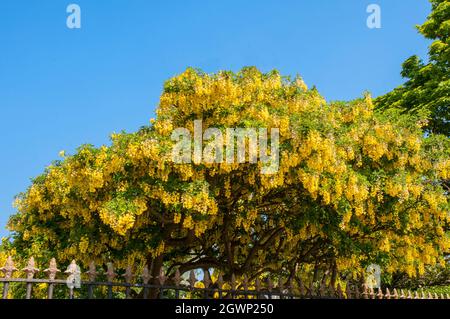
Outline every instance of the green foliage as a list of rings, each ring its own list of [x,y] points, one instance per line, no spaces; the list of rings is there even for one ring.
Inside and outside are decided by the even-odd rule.
[[[435,294],[435,293],[439,295],[442,294],[444,295],[449,294],[450,296],[450,285],[445,285],[447,286],[441,286],[425,287],[419,290],[420,292],[429,293]]]
[[[429,48],[429,63],[424,63],[418,56],[412,56],[404,62],[401,74],[404,78],[408,79],[406,83],[395,89],[391,92],[375,100],[375,104],[379,109],[384,110],[391,108],[399,109],[403,112],[410,113],[423,119],[427,119],[426,127],[427,131],[437,134],[450,135],[450,121],[449,117],[450,103],[450,27],[450,2],[447,0],[430,0],[432,4],[432,12],[425,23],[418,27],[419,32],[427,38],[434,41]]]

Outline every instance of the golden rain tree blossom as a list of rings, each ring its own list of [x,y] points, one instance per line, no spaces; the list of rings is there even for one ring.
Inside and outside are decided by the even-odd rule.
[[[425,265],[443,262],[443,255],[450,247],[448,234],[449,210],[448,195],[437,181],[449,176],[449,140],[425,138],[420,126],[406,120],[375,112],[369,95],[355,101],[329,103],[314,89],[308,89],[300,77],[290,80],[276,72],[262,73],[255,68],[244,68],[239,73],[223,72],[208,74],[192,69],[166,81],[155,118],[151,124],[135,133],[113,134],[111,146],[98,148],[86,145],[47,168],[17,200],[17,214],[10,218],[14,250],[25,259],[32,254],[37,260],[47,261],[52,256],[61,262],[75,259],[85,266],[92,260],[98,263],[114,260],[122,267],[131,262],[153,264],[155,269],[164,264],[170,269],[177,266],[183,271],[198,268],[214,268],[224,272],[226,276],[247,274],[251,279],[270,270],[293,278],[308,277],[312,269],[330,271],[335,281],[337,274],[348,273],[358,276],[369,263],[378,263],[386,272],[405,271],[412,276],[423,272]],[[203,120],[203,128],[279,128],[280,159],[278,172],[263,175],[260,169],[261,163],[173,163],[171,131],[182,126],[192,133],[194,120]]]

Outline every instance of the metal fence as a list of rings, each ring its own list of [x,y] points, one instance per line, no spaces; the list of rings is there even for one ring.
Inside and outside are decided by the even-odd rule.
[[[15,298],[44,298],[87,299],[104,298],[108,299],[121,298],[153,298],[164,299],[168,298],[179,299],[183,298],[220,299],[450,299],[450,295],[404,290],[374,289],[347,284],[343,290],[339,284],[334,287],[328,286],[323,282],[317,286],[306,287],[301,281],[284,280],[280,279],[275,285],[269,276],[263,283],[257,278],[251,281],[245,275],[237,279],[233,274],[229,280],[225,282],[221,274],[213,281],[210,277],[209,272],[204,272],[202,281],[197,279],[194,271],[189,272],[187,278],[177,270],[168,277],[161,267],[158,276],[152,277],[147,266],[144,267],[141,274],[134,274],[131,266],[127,267],[123,274],[119,275],[115,271],[112,263],[107,263],[106,272],[100,273],[94,263],[90,264],[88,271],[84,273],[88,280],[76,281],[82,273],[74,260],[61,275],[57,278],[60,272],[54,258],[50,262],[48,268],[42,271],[48,278],[36,278],[36,274],[41,272],[36,266],[34,258],[30,258],[26,267],[22,269],[25,278],[13,276],[19,269],[15,267],[13,259],[8,257],[5,266],[0,269],[4,276],[0,278],[0,285],[3,284],[2,299]],[[33,296],[33,285],[46,285],[45,296]],[[14,288],[21,289],[18,297],[13,292]],[[58,293],[55,297],[55,290],[58,286]],[[97,280],[100,276],[107,280]]]

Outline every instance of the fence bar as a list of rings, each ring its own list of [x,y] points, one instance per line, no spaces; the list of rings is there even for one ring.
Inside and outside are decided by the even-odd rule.
[[[160,286],[159,293],[159,298],[162,299],[164,298],[164,285],[166,281],[167,278],[166,277],[163,268],[161,267],[159,272],[158,281]]]
[[[204,270],[204,275],[203,282],[205,290],[203,296],[206,300],[208,297],[208,289],[210,286],[212,282],[210,277],[209,270],[207,269]]]
[[[52,258],[49,265],[49,268],[45,269],[44,272],[49,276],[48,295],[48,299],[52,299],[53,297],[54,284],[53,281],[55,281],[56,277],[56,274],[61,271],[57,268],[57,266],[55,258]]]
[[[68,274],[67,281],[67,283],[69,287],[69,299],[74,299],[74,288],[76,287],[77,283],[77,278],[80,274],[80,272],[75,260],[73,260],[65,272],[66,273]]]
[[[272,294],[273,284],[271,278],[269,277],[267,281],[268,297],[270,299],[272,299]]]
[[[261,295],[260,294],[261,288],[261,284],[259,279],[258,276],[255,280],[255,286],[257,294],[256,293],[256,298],[259,299],[260,299]]]
[[[89,265],[89,269],[86,273],[88,274],[89,282],[90,282],[88,285],[88,299],[92,299],[93,297],[93,286],[92,282],[94,282],[96,278],[98,273],[97,274],[95,263],[92,261]]]
[[[129,265],[126,269],[125,273],[123,276],[125,279],[126,284],[127,282],[126,291],[126,299],[128,299],[130,298],[131,286],[132,280],[134,276],[133,273],[132,268],[133,267]]]
[[[35,262],[33,257],[30,257],[30,258],[27,265],[28,266],[23,269],[22,270],[26,273],[27,279],[28,280],[32,280],[35,274],[36,273],[40,270],[35,267]],[[32,287],[32,282],[30,281],[28,281],[26,287],[26,299],[31,299]]]
[[[7,280],[5,282],[4,280],[3,291],[3,296],[2,294],[3,299],[7,299],[8,297],[9,284],[9,280],[8,279],[12,278],[13,273],[18,270],[14,265],[14,264],[13,260],[11,256],[8,256],[7,260],[4,267],[0,268],[0,272],[1,270],[4,274],[4,278]]]
[[[224,283],[222,274],[220,273],[217,280],[217,285],[219,293],[219,299],[222,299],[223,295],[223,285]]]
[[[112,289],[114,280],[117,275],[114,270],[114,268],[113,263],[109,262],[108,264],[107,262],[107,272],[106,272],[108,283],[108,299],[113,299]]]
[[[146,264],[143,269],[142,276],[142,278],[144,285],[148,285],[149,282],[151,278],[148,267]],[[144,287],[143,294],[143,298],[146,299],[148,298],[148,291],[149,293],[148,287]]]

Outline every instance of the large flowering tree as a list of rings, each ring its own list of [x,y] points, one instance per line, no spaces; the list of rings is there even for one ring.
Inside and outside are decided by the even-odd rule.
[[[285,79],[276,71],[264,74],[254,68],[246,68],[237,73],[227,72],[207,74],[191,69],[167,81],[154,119],[149,126],[131,134],[113,134],[111,145],[98,148],[86,145],[47,168],[17,200],[17,212],[8,223],[12,232],[12,251],[20,257],[32,256],[46,262],[53,256],[62,262],[75,259],[86,266],[90,262],[115,261],[120,266],[136,263],[153,265],[154,272],[163,264],[169,273],[177,266],[183,271],[197,268],[222,270],[226,276],[248,274],[252,279],[268,271],[281,273],[290,278],[318,276],[319,271],[329,271],[334,282],[341,272],[357,275],[370,263],[379,263],[387,273],[402,269],[411,275],[423,272],[425,265],[442,262],[443,252],[449,252],[448,223],[449,204],[447,196],[438,180],[448,178],[450,161],[448,139],[424,137],[420,124],[403,117],[374,112],[370,96],[348,103],[327,103],[315,89],[308,90],[301,78]],[[280,160],[278,170],[272,174],[262,174],[261,163],[207,163],[195,161],[180,164],[173,161],[173,130],[182,126],[194,134],[194,120],[203,120],[203,131],[212,126],[224,130],[230,127],[279,129]]]

